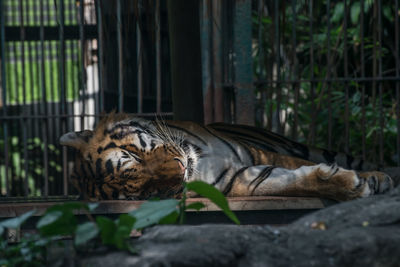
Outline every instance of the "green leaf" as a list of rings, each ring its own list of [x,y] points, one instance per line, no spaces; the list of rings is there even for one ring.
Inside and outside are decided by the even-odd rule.
[[[344,3],[342,2],[340,2],[336,4],[333,12],[332,19],[331,17],[332,22],[336,23],[340,21],[343,17],[344,11]]]
[[[63,211],[58,210],[50,211],[49,212],[50,208],[47,213],[38,221],[37,226],[40,232],[44,236],[68,235],[72,235],[74,233],[77,226],[77,220],[71,210],[67,209]]]
[[[99,228],[101,237],[103,244],[108,245],[112,245],[120,249],[129,249],[126,241],[130,236],[131,231],[134,223],[135,223],[135,218],[127,214],[122,214],[115,222],[107,217],[99,216],[95,219]]]
[[[162,224],[173,224],[177,223],[179,215],[179,212],[177,211],[175,211],[163,218],[157,223]]]
[[[98,235],[99,231],[95,223],[93,222],[87,222],[77,226],[75,235],[74,244],[78,246],[86,243],[90,240],[94,238]]]
[[[100,231],[100,235],[102,240],[102,243],[106,245],[113,245],[114,243],[114,234],[116,231],[117,227],[114,221],[106,217],[102,216],[96,216],[96,221]]]
[[[6,228],[11,228],[15,229],[18,228],[29,218],[37,211],[35,210],[31,210],[17,217],[5,220],[0,223],[0,226]],[[1,230],[0,228],[0,232],[2,232]]]
[[[48,225],[53,223],[58,220],[58,219],[62,217],[62,215],[63,215],[61,211],[53,211],[47,213],[42,217],[41,217],[37,223],[36,227],[40,229],[41,228]]]
[[[383,13],[386,18],[390,21],[394,21],[394,17],[393,13],[394,13],[390,5],[385,5],[387,6],[383,6]]]
[[[86,206],[88,206],[89,211],[91,211],[91,212],[95,210],[99,205],[99,203],[90,203]]]
[[[358,22],[358,21],[361,9],[360,8],[360,2],[356,2],[351,6],[350,13],[351,21],[355,26]]]
[[[74,234],[77,226],[77,220],[73,212],[75,210],[84,209],[89,211],[88,205],[78,202],[67,202],[67,203],[55,205],[51,207],[47,210],[45,215],[39,220],[37,224],[37,228],[39,228],[41,234],[45,236],[68,235]]]
[[[192,203],[186,206],[186,210],[191,209],[197,210],[198,211],[206,206],[203,203],[199,202],[194,202],[196,203]]]
[[[131,232],[131,228],[126,226],[121,226],[119,227],[118,227],[114,235],[113,244],[119,249],[128,249],[126,241],[129,237]]]
[[[209,199],[221,209],[231,220],[237,224],[240,224],[240,222],[236,216],[230,209],[227,201],[224,195],[218,190],[214,187],[213,186],[201,181],[194,181],[186,184],[186,188],[195,192],[200,195]]]
[[[129,212],[130,215],[136,218],[136,221],[133,227],[136,229],[141,229],[152,225],[157,223],[165,217],[169,215],[174,212],[178,212],[178,204],[179,204],[178,200],[172,199],[166,199],[168,200],[153,201],[149,201],[145,202],[136,210]]]
[[[132,229],[133,226],[136,220],[135,218],[128,214],[121,214],[117,222],[117,227],[119,227],[124,226],[130,228],[128,229]]]

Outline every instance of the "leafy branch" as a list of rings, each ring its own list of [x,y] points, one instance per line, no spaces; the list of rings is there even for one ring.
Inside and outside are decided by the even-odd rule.
[[[105,245],[122,250],[128,250],[134,254],[135,250],[128,241],[133,231],[140,231],[148,227],[158,224],[183,224],[185,220],[185,211],[190,210],[200,210],[206,206],[200,202],[186,204],[187,192],[192,191],[201,196],[209,199],[215,204],[236,224],[240,224],[239,220],[230,209],[227,201],[222,193],[209,184],[200,181],[196,181],[185,184],[183,196],[181,199],[152,200],[144,202],[139,208],[126,214],[122,214],[114,220],[104,216],[98,216],[94,219],[91,213],[98,207],[97,203],[88,204],[76,202],[72,202],[51,206],[38,221],[36,225],[39,234],[24,238],[17,244],[8,244],[7,240],[0,237],[0,266],[31,266],[35,263],[39,266],[44,263],[46,247],[66,236],[73,237],[75,249],[79,249],[92,243]],[[0,236],[3,236],[5,229],[17,229],[35,213],[34,209],[18,217],[0,222]],[[84,211],[87,219],[84,223],[79,223],[77,218],[73,213],[77,210]]]

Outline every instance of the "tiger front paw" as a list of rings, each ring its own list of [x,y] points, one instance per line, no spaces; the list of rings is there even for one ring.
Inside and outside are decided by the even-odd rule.
[[[362,172],[358,174],[360,178],[364,180],[366,185],[362,193],[362,197],[378,194],[383,194],[389,192],[392,188],[393,190],[393,181],[391,177],[385,173],[376,171],[371,171],[369,172]]]

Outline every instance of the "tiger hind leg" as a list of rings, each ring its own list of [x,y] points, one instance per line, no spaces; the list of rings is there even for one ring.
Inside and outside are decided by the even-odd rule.
[[[391,178],[386,174],[379,172],[364,172],[359,174],[352,170],[347,170],[336,165],[319,164],[310,166],[303,166],[294,170],[282,168],[274,168],[273,166],[263,165],[249,167],[236,178],[232,187],[228,195],[233,196],[258,195],[310,196],[329,198],[341,201],[364,197],[389,191],[393,186]]]
[[[376,171],[370,171],[366,172],[362,172],[358,173],[360,179],[364,179],[367,184],[368,182],[369,195],[380,194],[386,193],[392,189],[393,189],[393,181],[390,176],[382,172]]]
[[[379,194],[385,193],[389,191],[393,188],[393,180],[385,173],[376,171],[366,172],[358,172],[351,170],[347,170],[336,165],[336,164],[329,166],[325,164],[320,164],[316,175],[319,177],[318,182],[323,181],[333,184],[333,187],[327,186],[322,186],[321,194],[327,189],[327,195],[333,196],[338,200],[347,200]]]

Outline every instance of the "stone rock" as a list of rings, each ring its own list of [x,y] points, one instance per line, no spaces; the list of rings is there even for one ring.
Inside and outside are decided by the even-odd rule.
[[[341,203],[308,215],[287,226],[274,227],[266,226],[208,225],[192,226],[157,226],[147,230],[139,239],[132,241],[134,246],[139,253],[135,255],[125,252],[112,252],[104,255],[90,256],[80,260],[83,266],[241,266],[381,266],[400,266],[400,186],[388,194]]]

